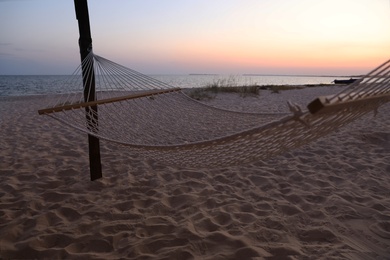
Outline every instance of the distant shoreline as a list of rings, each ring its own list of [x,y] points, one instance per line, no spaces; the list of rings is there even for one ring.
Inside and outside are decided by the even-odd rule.
[[[296,75],[290,74],[292,75],[286,74],[268,74],[246,73],[242,74],[238,73],[237,74],[231,73],[231,75],[248,76],[254,76],[277,77],[324,77],[347,78],[359,78],[365,76],[363,75],[306,75],[302,74]],[[55,77],[70,76],[70,74],[46,74],[48,75],[42,74],[1,74],[0,77],[52,77],[50,76]],[[218,73],[200,73],[178,74],[172,73],[170,74],[148,74],[146,75],[155,76],[209,76],[223,76],[228,75],[230,74]]]
[[[241,74],[244,76],[272,76],[289,77],[327,77],[344,78],[359,78],[364,76],[362,75],[358,75],[346,76],[328,75],[286,75],[262,74]]]
[[[359,78],[365,76],[363,75],[307,75],[301,74],[297,75],[279,74],[265,74],[249,73],[245,73],[243,74],[238,74],[236,75],[245,76],[257,76],[276,77],[326,77],[345,78]],[[215,76],[224,75],[226,74],[210,73],[190,73],[189,76]],[[234,75],[236,74],[231,74]]]

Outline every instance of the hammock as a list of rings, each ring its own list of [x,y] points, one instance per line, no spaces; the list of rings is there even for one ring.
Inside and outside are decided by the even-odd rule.
[[[71,92],[50,96],[50,101],[46,108],[39,110],[39,114],[47,115],[70,126],[101,139],[127,146],[132,152],[167,164],[191,167],[215,167],[242,164],[270,157],[311,142],[345,125],[371,111],[376,111],[382,105],[390,100],[390,61],[385,63],[338,94],[319,98],[310,103],[305,111],[294,105],[290,105],[291,113],[244,113],[224,110],[206,105],[191,98],[179,89],[110,61],[91,52],[62,88]],[[82,69],[88,68],[88,73],[94,73],[96,92],[94,101],[84,102],[91,93],[85,92],[89,88],[83,84]]]

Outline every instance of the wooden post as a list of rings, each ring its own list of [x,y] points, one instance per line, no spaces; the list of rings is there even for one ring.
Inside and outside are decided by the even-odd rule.
[[[76,15],[78,22],[80,38],[79,39],[79,43],[81,62],[85,59],[92,50],[92,42],[89,19],[87,0],[74,0]],[[88,134],[90,170],[90,176],[92,181],[102,177],[102,172],[100,152],[100,145],[98,137]],[[93,62],[92,60],[92,64],[86,65],[83,62],[82,71],[84,90],[84,102],[92,102],[96,100],[95,89],[95,78]],[[86,107],[86,118],[89,125],[90,129],[97,129],[98,124],[97,105]]]

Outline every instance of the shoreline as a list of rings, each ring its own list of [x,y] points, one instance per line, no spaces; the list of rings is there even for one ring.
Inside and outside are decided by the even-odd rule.
[[[294,89],[299,89],[308,88],[315,87],[313,88],[320,87],[346,87],[346,84],[322,83],[317,84],[313,84],[307,83],[309,84],[266,84],[262,85],[256,84],[232,85],[228,85],[224,86],[224,84],[216,87],[221,89],[220,93],[231,92],[226,90],[226,88],[233,88],[238,89],[252,87],[258,88],[260,90],[267,90],[271,91],[277,89],[283,91]],[[68,93],[38,93],[34,94],[28,93],[30,94],[10,95],[0,95],[0,99],[14,98],[23,97],[43,97],[49,95],[53,95],[66,94]],[[188,92],[199,89],[200,90],[209,91],[215,84],[211,83],[205,86],[199,87],[187,87],[181,88]],[[239,91],[231,91],[233,93],[239,93]]]
[[[89,182],[88,156],[86,136],[47,117],[37,115],[37,110],[43,105],[41,96],[0,98],[0,147],[0,199],[0,258],[44,258],[137,259],[141,258],[166,259],[231,259],[270,258],[313,259],[321,257],[328,259],[385,259],[390,257],[390,167],[388,163],[390,159],[390,104],[381,107],[376,118],[369,114],[334,133],[308,145],[270,159],[240,166],[209,169],[198,169],[168,166],[130,154],[126,148],[102,141],[103,180]],[[279,95],[263,89],[258,97],[241,97],[236,94],[219,93],[215,98],[204,103],[218,107],[242,111],[289,111],[285,101],[292,100],[303,107],[314,98],[341,88],[322,87],[281,91]]]

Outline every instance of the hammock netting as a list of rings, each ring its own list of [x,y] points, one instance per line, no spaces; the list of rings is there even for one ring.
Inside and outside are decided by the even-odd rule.
[[[108,60],[91,52],[70,78],[63,85],[62,89],[66,90],[66,94],[50,95],[47,107],[38,112],[54,118],[70,126],[99,138],[126,146],[136,154],[169,164],[191,167],[215,167],[242,164],[270,157],[313,141],[345,125],[371,111],[376,111],[382,105],[390,100],[390,61],[385,63],[338,94],[319,98],[310,103],[307,110],[303,111],[292,105],[292,113],[244,113],[224,110],[206,105],[191,98],[179,89]],[[96,91],[90,103],[91,88],[88,84],[95,86]],[[94,82],[83,80],[83,68],[85,77],[94,76]]]

